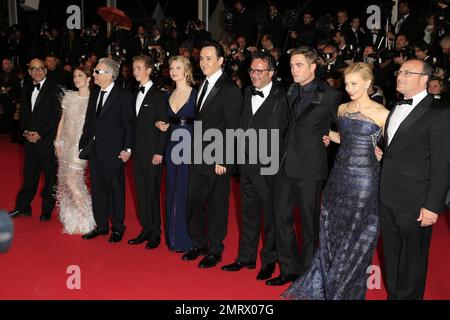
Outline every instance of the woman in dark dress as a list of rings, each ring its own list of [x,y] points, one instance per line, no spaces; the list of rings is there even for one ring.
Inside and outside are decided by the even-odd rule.
[[[364,299],[367,288],[368,270],[379,235],[378,189],[379,179],[379,156],[375,154],[375,148],[386,121],[389,111],[379,104],[371,100],[367,91],[373,81],[372,71],[365,63],[356,63],[346,69],[345,74],[346,89],[352,101],[339,107],[337,121],[339,132],[332,132],[324,138],[326,145],[330,140],[341,144],[322,198],[320,224],[319,246],[308,271],[300,278],[282,295],[286,298],[308,300],[349,300]]]
[[[183,252],[189,250],[192,246],[190,237],[188,233],[187,215],[188,195],[188,177],[189,169],[188,164],[180,161],[183,157],[183,151],[178,152],[181,148],[185,150],[190,150],[190,141],[185,141],[184,138],[177,138],[180,136],[192,138],[193,132],[193,123],[195,116],[195,106],[197,94],[196,90],[192,88],[193,79],[192,74],[192,66],[187,58],[180,56],[174,56],[169,60],[170,70],[170,76],[176,85],[175,89],[172,93],[167,95],[168,103],[168,113],[169,123],[157,122],[156,126],[163,131],[169,130],[168,140],[166,146],[166,200],[166,222],[165,229],[166,241],[169,249],[178,252]],[[177,149],[171,154],[176,145]],[[173,135],[176,129],[176,136]],[[185,129],[187,132],[180,131]]]

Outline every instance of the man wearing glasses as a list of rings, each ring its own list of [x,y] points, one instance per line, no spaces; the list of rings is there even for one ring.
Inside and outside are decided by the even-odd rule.
[[[427,84],[432,73],[431,66],[419,60],[410,60],[405,62],[397,73],[397,89],[404,97],[391,112],[387,120],[384,130],[385,149],[380,184],[380,195],[381,199],[380,212],[385,264],[385,273],[388,295],[388,299],[396,300],[415,299],[423,299],[425,287],[432,227],[436,223],[439,214],[443,212],[446,194],[450,185],[450,113],[447,107],[427,93]]]
[[[260,150],[253,149],[249,144],[257,141],[245,143],[245,163],[239,166],[240,170],[240,183],[242,207],[241,232],[238,257],[234,263],[221,267],[225,271],[238,271],[243,268],[255,269],[259,240],[261,217],[261,210],[263,210],[264,236],[264,243],[261,253],[261,269],[256,278],[260,280],[267,280],[273,275],[277,258],[275,247],[275,234],[273,216],[274,175],[264,175],[261,169],[265,166],[258,155]],[[273,130],[278,131],[279,137],[277,150],[278,152],[281,140],[287,126],[287,101],[285,91],[273,84],[272,79],[275,69],[275,59],[267,52],[254,54],[249,72],[253,85],[247,88],[244,97],[244,104],[239,127],[245,132],[252,129],[259,133],[262,129],[268,131],[265,141],[268,150],[272,150],[271,145]],[[258,146],[265,144],[261,141],[262,135],[258,135]],[[249,163],[252,158],[257,159],[256,164]],[[252,151],[256,153],[250,155]]]
[[[21,130],[26,140],[24,156],[25,155],[23,172],[24,178],[23,186],[17,195],[15,209],[10,213],[11,217],[30,216],[32,212],[31,203],[37,191],[38,186],[41,173],[45,175],[45,184],[42,193],[43,200],[41,211],[40,221],[44,222],[50,220],[55,201],[52,195],[54,190],[54,186],[56,181],[56,162],[53,142],[55,138],[60,115],[60,103],[59,98],[61,91],[56,85],[46,78],[47,70],[43,61],[39,59],[33,59],[29,64],[29,73],[33,82],[24,87],[22,93],[20,102],[21,114]]]
[[[124,224],[125,198],[125,164],[130,158],[133,139],[133,99],[131,93],[114,83],[118,76],[119,70],[118,64],[113,59],[102,58],[94,71],[94,81],[99,87],[92,91],[89,100],[83,132],[79,145],[80,152],[79,158],[89,160],[90,174],[92,185],[92,201],[94,217],[97,225],[96,229],[87,234],[83,235],[83,239],[93,239],[100,235],[107,235],[109,231],[109,220],[111,220],[112,230],[109,242],[121,242],[125,228]]]

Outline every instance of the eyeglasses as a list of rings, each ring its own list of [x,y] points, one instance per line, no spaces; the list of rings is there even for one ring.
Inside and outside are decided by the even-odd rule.
[[[110,71],[106,70],[95,69],[94,72],[96,75],[99,75],[111,73]]]
[[[400,74],[404,74],[406,76],[404,77],[409,77],[413,75],[420,75],[429,76],[429,75],[425,73],[411,72],[413,71],[403,70],[398,70],[400,71],[395,71],[394,74],[396,77],[400,75]]]
[[[264,71],[269,71],[269,69],[263,69],[265,70],[258,69],[254,69],[250,68],[249,70],[248,68],[248,72],[249,74],[256,73],[256,75],[261,76]]]
[[[33,67],[29,69],[31,73],[32,72],[36,72],[38,71],[43,72],[47,69],[44,67]]]

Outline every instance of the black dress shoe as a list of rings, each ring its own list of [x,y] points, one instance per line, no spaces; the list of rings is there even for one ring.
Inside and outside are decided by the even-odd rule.
[[[47,213],[42,213],[40,217],[40,221],[43,222],[49,221],[51,218],[51,214]]]
[[[294,281],[298,278],[298,275],[294,275],[290,274],[292,275],[281,275],[277,277],[266,281],[266,285],[275,286],[281,286]]]
[[[160,243],[160,238],[152,238],[154,239],[149,239],[147,243],[145,248],[148,249],[154,249],[158,247]]]
[[[273,273],[275,269],[275,263],[270,263],[265,266],[262,267],[258,274],[256,278],[258,280],[266,280],[271,278]]]
[[[238,259],[234,262],[234,263],[220,267],[224,271],[232,271],[232,272],[241,270],[242,268],[253,269],[256,267],[256,263],[253,261],[248,262]]]
[[[21,217],[27,217],[31,216],[31,212],[26,212],[19,210],[14,210],[9,212],[9,216],[12,218]]]
[[[83,235],[82,238],[86,240],[93,239],[101,235],[108,235],[109,231],[107,230],[101,230],[97,228],[95,228],[95,229],[88,233]]]
[[[141,232],[137,237],[129,240],[128,243],[128,244],[133,245],[141,244],[142,243],[148,240],[149,240],[149,233]]]
[[[117,243],[121,241],[123,236],[123,232],[121,232],[113,231],[111,234],[110,239],[109,237],[109,242],[112,243]]]
[[[187,252],[187,253],[182,256],[182,260],[190,261],[195,260],[201,255],[206,255],[208,252],[209,251],[205,248],[198,248],[194,247]]]
[[[216,266],[222,259],[221,255],[217,255],[213,254],[210,253],[202,259],[198,266],[200,267],[198,268],[210,268]]]

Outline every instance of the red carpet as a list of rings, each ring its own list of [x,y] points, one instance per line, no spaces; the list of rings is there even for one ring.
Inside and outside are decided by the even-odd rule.
[[[233,300],[238,299],[277,299],[285,287],[270,287],[255,279],[259,267],[259,260],[256,270],[243,270],[237,273],[222,272],[220,265],[232,262],[235,258],[238,246],[238,229],[235,196],[238,192],[238,185],[233,182],[233,191],[231,196],[229,222],[222,263],[217,267],[209,270],[198,269],[197,262],[180,261],[181,254],[169,252],[164,243],[158,248],[150,251],[144,249],[144,245],[130,247],[126,242],[140,231],[135,212],[131,186],[128,179],[127,188],[127,213],[126,220],[127,230],[123,241],[118,244],[110,244],[107,237],[101,237],[94,240],[84,241],[78,236],[69,236],[61,233],[61,226],[55,215],[49,223],[40,223],[39,219],[41,198],[37,196],[33,204],[33,216],[29,218],[19,218],[15,220],[15,237],[11,251],[0,256],[0,299],[160,299],[164,300],[217,299]],[[448,214],[440,218],[434,230],[432,244],[426,293],[425,299],[450,299],[450,276],[447,269],[450,264],[450,252],[447,247],[450,243],[450,218]],[[10,210],[14,207],[14,200],[21,183],[21,176],[23,148],[16,144],[10,144],[6,136],[0,136],[0,170],[1,184],[0,207]],[[67,268],[73,265],[79,266],[81,271],[81,290],[69,290],[66,283],[69,276]],[[381,289],[368,290],[367,299],[386,299],[386,294],[382,285]],[[374,264],[378,264],[377,254],[374,258]]]

